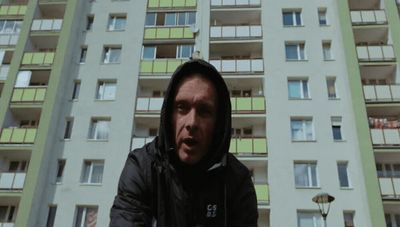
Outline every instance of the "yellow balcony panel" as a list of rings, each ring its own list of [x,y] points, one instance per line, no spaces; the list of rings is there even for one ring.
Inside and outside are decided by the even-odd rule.
[[[231,108],[232,112],[236,111],[236,98],[230,98],[231,104]]]
[[[53,63],[54,59],[54,52],[37,52],[33,53],[25,53],[22,60],[22,65],[50,65]]]
[[[36,128],[6,128],[2,130],[2,133],[0,137],[0,143],[11,144],[25,144],[34,143],[35,138],[36,134]]]
[[[10,139],[11,141],[12,132],[13,134],[13,129],[11,128],[4,128],[1,132],[0,139],[0,143],[9,143]]]
[[[8,13],[10,15],[18,15],[19,11],[19,6],[9,6]]]
[[[156,28],[146,28],[145,30],[144,39],[155,39],[156,37]]]
[[[17,102],[22,101],[23,91],[23,89],[14,89],[11,100],[11,102]]]
[[[26,130],[27,129],[19,128],[15,128],[13,131],[10,142],[13,143],[24,143],[25,136]]]
[[[170,35],[170,28],[157,28],[156,34],[156,38],[159,39],[168,39]]]
[[[243,97],[239,98],[236,98],[236,108],[237,106],[236,110],[239,111],[251,111],[252,109],[252,107],[251,98]]]
[[[47,89],[45,88],[37,88],[36,91],[35,97],[34,101],[44,101],[46,92]]]
[[[143,60],[141,62],[140,72],[143,73],[152,73],[153,69],[153,61]]]
[[[45,53],[34,53],[32,58],[32,62],[30,63],[35,64],[43,64],[45,57]]]
[[[155,8],[159,6],[159,0],[149,0],[148,5],[149,8]]]
[[[5,6],[0,6],[0,16],[10,15],[17,16],[23,16],[26,12],[27,6],[23,5],[12,5],[8,6],[4,5]]]
[[[196,0],[186,0],[186,7],[196,7]]]
[[[23,5],[24,6],[20,6],[19,9],[18,14],[21,15],[25,15],[25,14],[27,10],[27,6]]]
[[[241,154],[251,154],[253,150],[252,143],[252,139],[246,138],[242,138],[244,139],[237,139],[237,152]]]
[[[185,0],[173,0],[173,7],[184,7],[185,5]]]
[[[141,63],[141,67],[140,72],[144,74],[153,74],[151,73],[158,74],[173,73],[176,69],[180,65],[185,62],[185,60],[179,59],[156,59],[154,60],[142,60]]]
[[[255,111],[264,111],[265,109],[265,104],[264,97],[253,97],[252,100],[252,110]]]
[[[166,73],[167,71],[167,61],[165,60],[156,60],[155,62],[154,60],[153,67],[153,73]]]
[[[173,60],[168,60],[167,68],[167,72],[169,73],[173,73],[178,67],[179,66],[183,63],[183,60],[179,60],[171,59]]]
[[[9,6],[0,6],[0,14],[1,16],[9,14],[8,13]]]
[[[11,102],[40,102],[44,101],[46,90],[46,88],[27,87],[28,88],[14,88],[13,94],[12,97]]]
[[[170,31],[170,38],[173,39],[183,38],[184,29],[183,27],[180,27],[176,28],[171,28]]]
[[[184,30],[183,38],[194,38],[193,32],[192,31],[190,27],[185,27]]]
[[[257,201],[260,202],[269,202],[269,190],[268,185],[266,185],[256,184],[255,187],[257,197]]]
[[[30,129],[26,129],[26,131],[24,143],[34,143],[34,142],[36,135],[37,129],[31,128]]]
[[[54,58],[54,53],[52,52],[48,52],[50,53],[46,53],[44,58],[44,62],[42,63],[47,64],[53,64]]]
[[[267,152],[267,140],[264,138],[254,138],[253,141],[253,153],[256,154],[266,154]]]
[[[232,138],[230,142],[229,152],[234,154],[237,153],[236,143],[236,139]]]
[[[29,89],[24,89],[22,99],[21,101],[23,102],[32,101],[34,100],[36,91],[34,90],[36,89],[31,89],[27,88]]]
[[[25,65],[31,64],[33,56],[33,53],[26,53],[23,55],[22,64]]]
[[[160,0],[159,6],[162,7],[172,7],[172,0]]]

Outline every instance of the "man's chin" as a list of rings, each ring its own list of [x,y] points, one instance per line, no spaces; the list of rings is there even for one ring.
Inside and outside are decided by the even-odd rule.
[[[193,155],[191,155],[185,152],[181,151],[180,151],[178,155],[181,162],[183,162],[185,164],[189,165],[193,165],[199,162],[199,158]]]

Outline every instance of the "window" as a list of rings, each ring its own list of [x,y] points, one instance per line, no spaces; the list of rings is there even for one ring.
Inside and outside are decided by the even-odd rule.
[[[142,60],[143,59],[155,59],[156,57],[156,47],[154,46],[143,46]]]
[[[51,205],[50,204],[49,209],[47,220],[46,227],[53,227],[54,225],[55,217],[57,209],[57,206],[55,205]]]
[[[295,118],[291,119],[291,136],[293,141],[309,141],[314,140],[314,132],[312,120],[311,118],[307,118],[303,119],[299,118]]]
[[[103,173],[104,165],[104,161],[91,161],[85,160],[84,163],[81,180],[81,183],[94,184],[101,184],[102,182]]]
[[[96,206],[79,206],[77,207],[76,216],[75,227],[92,227],[96,226],[97,222],[98,207]]]
[[[288,88],[289,98],[292,99],[305,99],[310,98],[308,84],[308,80],[306,79],[289,79],[288,82]]]
[[[79,94],[80,90],[81,81],[79,80],[75,81],[74,82],[74,86],[73,90],[72,99],[74,100],[78,99]]]
[[[0,206],[0,223],[11,223],[15,222],[16,212],[16,207],[14,206]]]
[[[389,177],[387,178],[393,177],[400,178],[400,163],[384,163],[386,164],[381,163],[377,163],[376,165],[378,176],[379,177]]]
[[[11,172],[26,172],[28,164],[28,162],[26,161],[11,161],[10,160],[9,167],[8,171]]]
[[[164,25],[167,26],[174,26],[178,25],[179,26],[195,24],[196,22],[196,13],[194,12],[181,12],[177,13],[173,12],[175,13],[166,13],[165,16]],[[153,22],[152,19],[149,19],[149,23]]]
[[[297,10],[295,11],[284,11],[282,12],[283,18],[283,25],[286,26],[300,26],[302,25],[301,10]]]
[[[71,134],[73,125],[73,118],[67,118],[66,121],[65,129],[64,134],[64,139],[69,139],[71,138]]]
[[[8,20],[0,20],[0,34],[16,34],[20,33],[22,24],[22,21]]]
[[[117,31],[124,30],[126,25],[126,15],[110,15],[108,23],[108,30],[111,31]]]
[[[107,140],[109,135],[109,124],[110,120],[108,119],[98,118],[100,119],[95,118],[91,120],[91,125],[89,133],[89,139],[100,140]]]
[[[87,47],[81,47],[81,51],[80,56],[79,63],[85,63],[87,54]]]
[[[156,25],[156,21],[157,13],[147,13],[146,15],[145,22],[145,26],[154,26]]]
[[[324,226],[322,218],[320,214],[321,213],[315,212],[299,211],[297,212],[298,220],[298,227],[322,227]]]
[[[331,48],[331,42],[329,41],[324,41],[322,44],[323,53],[323,57],[325,61],[332,60],[333,60],[333,58]]]
[[[66,161],[64,160],[58,160],[57,170],[56,183],[60,183],[62,182],[63,172],[65,167]]]
[[[305,51],[305,43],[303,42],[299,43],[286,43],[285,46],[286,56],[286,60],[293,61],[306,60]]]
[[[191,57],[193,52],[193,47],[194,49],[193,45],[178,45],[177,48],[177,53],[176,58],[179,59],[186,59]]]
[[[295,179],[295,186],[298,187],[318,187],[319,183],[318,184],[317,165],[316,163],[295,163],[294,165]]]
[[[115,99],[116,89],[116,81],[99,81],[98,84],[97,90],[96,99],[101,100],[113,100]]]
[[[94,15],[89,15],[88,17],[87,15],[87,20],[86,29],[87,31],[92,30],[94,19]]]
[[[355,227],[354,222],[354,212],[349,212],[347,211],[343,213],[344,219],[344,226],[347,227]]]
[[[338,163],[337,166],[339,178],[340,187],[344,188],[348,188],[351,187],[350,184],[348,174],[348,164],[346,163]]]
[[[332,77],[326,79],[327,83],[328,98],[330,99],[334,99],[338,98],[336,87],[336,78]]]
[[[342,132],[341,127],[342,129],[342,121],[341,117],[331,117],[331,123],[333,138],[335,141],[339,141],[343,140]]]
[[[318,9],[318,14],[319,24],[323,26],[326,25],[328,25],[326,13],[327,12],[326,8],[320,8],[322,9]]]
[[[121,47],[104,47],[103,63],[107,63],[105,64],[112,63],[119,63],[120,61],[121,51]]]

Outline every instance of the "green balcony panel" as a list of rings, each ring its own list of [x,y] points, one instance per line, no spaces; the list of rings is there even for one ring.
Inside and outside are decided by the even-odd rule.
[[[46,88],[38,88],[37,90],[36,88],[36,93],[34,101],[44,101],[46,92]]]
[[[237,111],[251,111],[251,98],[247,98],[248,97],[244,98],[237,98]]]
[[[13,102],[18,102],[22,100],[23,90],[24,89],[21,89],[15,88],[13,92],[13,94],[11,100]]]
[[[159,6],[159,0],[149,0],[148,5],[149,8],[155,8]]]
[[[257,197],[257,201],[269,201],[269,194],[268,185],[255,185],[255,188]]]
[[[172,7],[172,0],[160,0],[160,5],[158,6],[163,7]]]
[[[15,128],[13,131],[10,142],[13,143],[23,143],[25,138],[26,129],[22,128]]]
[[[22,100],[20,100],[26,102],[29,101],[34,101],[35,97],[36,89],[27,88],[23,90]]]
[[[141,63],[140,72],[143,73],[152,73],[153,69],[153,61],[149,61],[143,60]]]
[[[231,109],[232,111],[236,111],[236,98],[230,98],[231,104]]]
[[[172,73],[176,70],[178,66],[182,64],[182,61],[180,60],[168,60],[167,71],[168,73]]]
[[[21,15],[25,15],[27,8],[27,6],[23,5],[25,6],[21,6],[20,5],[18,14]]]
[[[145,29],[144,39],[155,39],[156,37],[156,28],[149,28]]]
[[[22,63],[23,65],[27,65],[31,64],[33,56],[33,53],[25,53],[23,56]]]
[[[237,139],[237,152],[240,153],[252,153],[253,150],[252,145],[252,139]]]
[[[189,7],[195,7],[196,5],[196,0],[186,0],[186,6]]]
[[[185,5],[185,0],[173,0],[173,7],[184,7]]]
[[[254,149],[253,152],[259,154],[266,154],[267,152],[267,146],[266,139],[262,138],[256,138],[254,139],[253,140],[253,145]]]
[[[54,58],[54,54],[53,52],[49,52],[45,54],[44,62],[42,63],[47,64],[53,64]]]
[[[162,61],[158,60],[159,61],[154,61],[153,66],[153,72],[156,73],[166,73],[167,71],[167,61],[163,60]]]
[[[45,53],[34,53],[33,55],[31,64],[43,64],[45,56]]]
[[[265,104],[264,97],[253,97],[252,100],[253,104],[252,109],[254,111],[264,111],[265,109]]]
[[[10,142],[13,129],[11,128],[4,128],[1,133],[0,138],[0,143],[8,143]]]
[[[236,139],[232,138],[230,142],[229,152],[232,153],[236,153]]]
[[[8,11],[9,7],[7,6],[1,6],[0,9],[0,15],[7,15],[8,13]]]
[[[156,38],[159,39],[168,39],[170,34],[170,29],[168,28],[158,28],[156,34]]]
[[[182,27],[178,28],[171,28],[170,31],[170,38],[183,38],[183,36],[184,28]]]
[[[193,33],[190,27],[186,27],[185,29],[184,27],[184,31],[183,38],[194,38]]]
[[[37,129],[31,128],[30,129],[26,129],[25,143],[34,143],[35,137],[36,137],[36,133]]]
[[[19,6],[9,6],[8,13],[10,15],[18,15],[19,13]]]

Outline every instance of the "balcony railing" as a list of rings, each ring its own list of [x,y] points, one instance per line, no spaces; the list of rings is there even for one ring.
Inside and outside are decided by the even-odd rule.
[[[254,156],[261,155],[263,156],[267,154],[267,139],[265,138],[231,138],[229,152],[234,153],[232,154],[245,155]]]
[[[364,96],[366,102],[387,102],[400,101],[400,84],[393,84],[389,85],[365,85],[363,86]]]
[[[35,128],[4,128],[1,130],[0,139],[0,144],[33,144],[36,136],[37,129]]]
[[[22,65],[31,65],[48,66],[52,65],[54,60],[54,52],[31,52],[29,53],[24,53],[22,61]]]
[[[351,16],[352,24],[355,25],[361,25],[380,24],[385,24],[387,23],[387,19],[386,15],[385,10],[364,10],[360,11],[351,11]]]
[[[219,72],[226,73],[234,73],[253,72],[264,72],[263,59],[244,59],[242,60],[210,60],[210,62]]]
[[[22,88],[18,87],[14,88],[11,100],[11,102],[42,102],[44,101],[47,88],[47,86],[43,87],[44,86],[39,86],[35,87],[31,86],[33,87],[24,87]]]
[[[55,32],[56,31],[60,31],[62,26],[62,19],[45,19],[41,20],[33,20],[31,28],[31,31],[51,31]]]
[[[370,129],[372,142],[374,146],[399,146],[400,144],[400,134],[399,129]]]
[[[231,100],[232,109],[232,113],[265,113],[265,97],[232,97]],[[138,97],[136,103],[136,113],[158,113],[161,111],[162,105],[164,98],[142,97]]]
[[[196,0],[149,0],[148,3],[148,7],[151,8],[164,8],[181,7],[195,7],[196,5]]]
[[[255,189],[258,203],[261,204],[269,204],[269,186],[266,184],[259,184],[255,183]]]
[[[379,179],[381,194],[383,198],[392,199],[400,199],[400,178],[384,177],[379,177]]]
[[[26,173],[25,173],[6,172],[3,173],[0,173],[0,190],[9,189],[7,190],[23,189]]]
[[[132,140],[131,150],[132,150],[143,147],[146,144],[150,142],[155,138],[153,137],[133,137]]]
[[[392,45],[378,45],[376,46],[357,46],[357,52],[358,58],[360,62],[376,62],[389,61],[393,61],[395,60],[395,56],[394,52],[393,47]]]
[[[150,28],[145,28],[144,38],[145,40],[162,39],[190,39],[194,38],[194,37],[193,33],[190,27],[154,27]]]
[[[261,0],[211,0],[211,6],[217,7],[226,6],[236,6],[240,7],[243,6],[258,6],[261,4]]]
[[[10,222],[0,222],[0,227],[14,227],[14,223]]]
[[[229,38],[238,38],[242,39],[247,38],[258,38],[262,37],[262,30],[260,25],[253,25],[249,26],[212,26],[210,29],[210,38],[222,38],[220,39]]]
[[[0,81],[2,80],[6,80],[8,75],[9,69],[9,65],[1,65],[0,68]]]
[[[188,60],[180,59],[156,59],[154,60],[142,60],[141,63],[140,69],[140,73],[147,74],[166,74],[166,73],[170,74],[174,72],[177,68],[180,65],[187,61]]]
[[[19,34],[0,34],[0,46],[14,46],[16,45],[18,40]]]
[[[27,8],[27,6],[25,5],[4,5],[0,6],[0,16],[24,16],[26,12]]]

